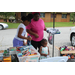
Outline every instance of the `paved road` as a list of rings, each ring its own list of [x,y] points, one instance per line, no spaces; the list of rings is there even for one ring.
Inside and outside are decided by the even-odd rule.
[[[59,47],[63,45],[71,46],[69,34],[70,32],[70,28],[72,27],[62,27],[60,28],[59,26],[58,28],[61,32],[61,34],[57,34],[54,36],[55,40],[54,38],[55,44],[55,46]],[[54,54],[55,56],[59,56],[59,51],[56,49],[54,49]],[[48,44],[48,46],[49,46],[51,50],[50,51],[52,56],[52,45]],[[45,31],[45,33],[44,37],[46,37],[46,39],[48,35]]]
[[[16,30],[18,29],[7,29],[5,30],[0,30],[0,50],[3,49],[5,49],[13,46],[12,42],[14,37],[16,33]],[[59,46],[65,45],[70,46],[71,44],[70,43],[69,36],[70,28],[72,27],[64,27],[60,28],[59,26],[59,30],[61,31],[61,34],[59,34],[55,35],[55,41],[54,39],[55,43],[55,46],[61,47]],[[48,44],[48,45],[50,49],[50,54],[52,57],[52,45]],[[59,56],[59,52],[56,48],[54,54],[55,56]],[[48,33],[44,32],[44,36],[47,40],[48,34]]]

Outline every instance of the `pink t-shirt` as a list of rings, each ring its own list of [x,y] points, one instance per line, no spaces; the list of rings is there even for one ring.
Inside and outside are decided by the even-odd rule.
[[[35,33],[39,35],[39,37],[38,38],[34,38],[36,37],[30,34],[30,36],[31,36],[33,41],[41,41],[43,38],[43,33],[45,26],[44,21],[41,19],[40,19],[37,21],[35,21],[32,19],[30,24],[27,26],[26,25],[26,29],[29,29]]]

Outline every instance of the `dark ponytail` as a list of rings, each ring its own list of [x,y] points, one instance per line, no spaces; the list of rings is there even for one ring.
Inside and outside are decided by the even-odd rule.
[[[21,20],[24,22],[24,21],[28,20],[30,22],[32,21],[30,20],[34,17],[33,16],[32,14],[28,14],[28,16],[22,16]]]

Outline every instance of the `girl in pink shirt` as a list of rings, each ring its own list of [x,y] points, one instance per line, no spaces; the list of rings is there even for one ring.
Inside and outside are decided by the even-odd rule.
[[[27,31],[30,35],[32,38],[31,44],[37,49],[38,48],[40,48],[41,44],[41,39],[42,41],[44,34],[43,36],[43,31],[47,29],[46,28],[43,20],[41,19],[40,18],[40,13],[38,12],[34,12],[32,13],[33,15],[33,19],[32,19],[30,24],[27,26],[26,27]]]

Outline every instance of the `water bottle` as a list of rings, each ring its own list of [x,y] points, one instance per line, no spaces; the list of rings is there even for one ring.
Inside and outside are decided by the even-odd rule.
[[[31,41],[29,39],[27,42],[28,47],[29,46],[31,45]],[[28,38],[30,37],[32,36],[28,36]]]

